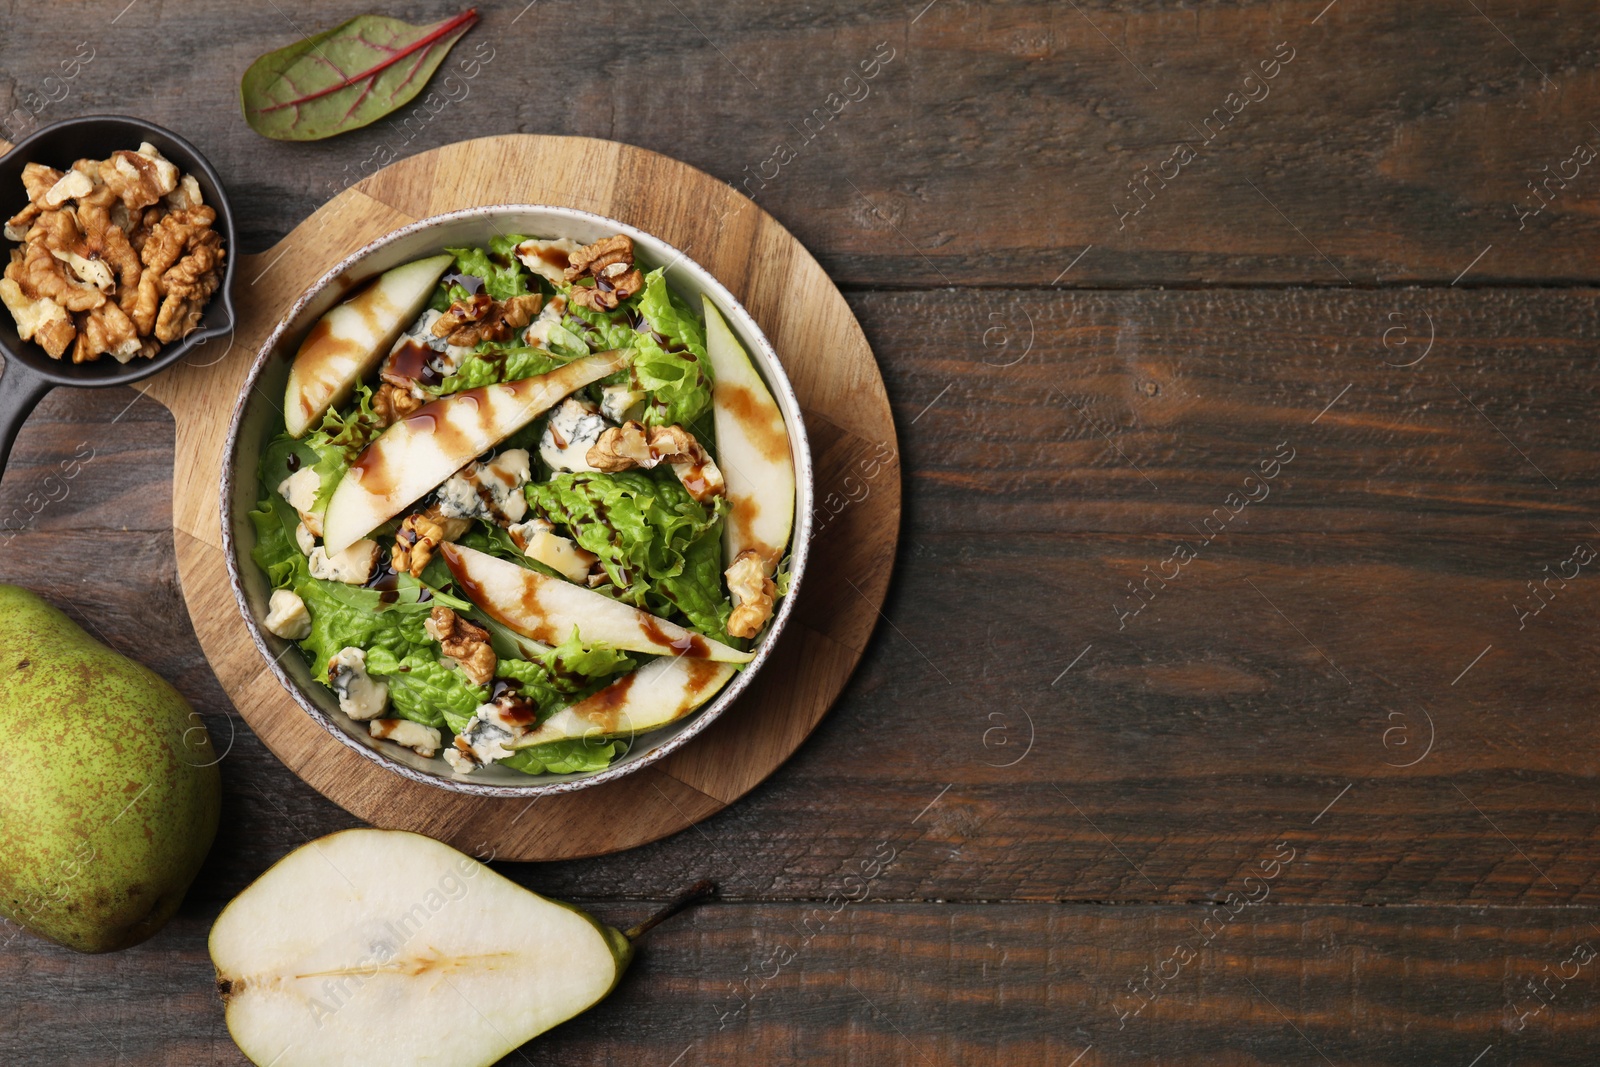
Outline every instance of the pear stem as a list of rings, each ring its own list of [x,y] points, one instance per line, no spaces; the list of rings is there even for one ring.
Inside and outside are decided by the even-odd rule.
[[[624,936],[632,943],[658,925],[681,911],[714,895],[718,889],[717,883],[710,880],[702,880],[680,893],[657,912],[639,924],[624,932]]]

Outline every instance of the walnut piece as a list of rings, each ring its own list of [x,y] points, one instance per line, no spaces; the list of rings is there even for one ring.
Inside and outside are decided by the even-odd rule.
[[[587,453],[585,459],[590,466],[604,472],[617,472],[636,468],[651,469],[664,461],[670,465],[691,497],[701,503],[725,494],[725,481],[717,465],[689,431],[678,425],[646,427],[638,421],[631,420],[619,426],[606,429]]]
[[[220,235],[210,228],[208,222],[202,227],[192,227],[186,235],[187,254],[163,274],[161,283],[165,296],[156,320],[154,334],[162,343],[177,340],[197,327],[209,299],[220,284],[223,253]],[[210,212],[208,207],[175,212],[167,217],[203,211]]]
[[[38,202],[43,209],[58,209],[70,200],[75,200],[92,192],[94,184],[89,175],[81,171],[75,170],[65,173],[60,179],[39,197]]]
[[[116,303],[107,302],[102,307],[79,314],[77,342],[72,353],[72,363],[88,362],[108,353],[124,364],[141,352],[141,341],[131,320]]]
[[[456,540],[470,529],[471,519],[446,517],[435,502],[420,512],[406,516],[396,534],[391,556],[391,564],[395,571],[407,573],[419,579],[440,544]]]
[[[35,162],[28,162],[24,166],[21,178],[30,202],[37,203],[58,182],[64,177],[64,172]]]
[[[445,338],[449,345],[470,348],[484,341],[502,341],[528,325],[541,306],[542,298],[540,294],[519,295],[501,303],[481,293],[465,301],[457,301],[432,324],[431,331],[435,336]]]
[[[738,555],[724,573],[734,605],[728,624],[728,635],[739,638],[752,638],[758,635],[772,614],[776,588],[770,576],[769,565],[756,550],[746,550]]]
[[[26,240],[26,235],[33,222],[43,210],[39,204],[30,202],[27,206],[11,218],[5,222],[3,229],[0,233],[7,240],[20,243]]]
[[[53,358],[60,359],[76,335],[76,327],[70,315],[59,304],[47,299],[30,299],[7,271],[7,277],[0,279],[0,300],[11,313],[16,322],[20,338],[25,341],[32,340],[41,345]]]
[[[94,185],[82,195],[76,198],[75,216],[80,229],[87,237],[98,241],[102,239],[105,232],[114,225],[113,213],[117,211],[126,222],[127,214],[118,197],[106,185]],[[83,172],[74,170],[73,174],[83,177]]]
[[[92,284],[87,284],[73,277],[63,259],[81,245],[81,238],[74,217],[67,211],[43,211],[29,231],[24,249],[21,276],[18,281],[23,291],[32,299],[48,298],[70,311],[85,311],[102,306],[106,301],[106,296]]]
[[[154,146],[145,141],[137,152],[115,151],[100,169],[104,184],[116,194],[130,211],[140,210],[155,204],[178,187],[180,176],[176,166],[164,158]]]
[[[414,412],[422,406],[423,400],[412,395],[408,390],[399,388],[389,382],[384,382],[373,395],[372,404],[373,410],[384,426],[392,425]]]
[[[495,301],[488,293],[477,293],[466,300],[453,302],[448,309],[435,320],[430,331],[437,337],[447,337],[466,324],[480,321],[490,310]]]
[[[491,646],[488,631],[459,617],[453,610],[442,605],[435,605],[424,627],[429,636],[439,643],[444,656],[453,661],[475,685],[485,685],[493,679],[498,662]]]
[[[593,242],[569,254],[569,264],[565,274],[567,282],[575,281],[585,276],[592,276],[595,272],[617,263],[633,264],[634,252],[631,237],[619,234]]]
[[[570,254],[565,280],[576,283],[571,290],[570,299],[575,305],[597,311],[609,311],[640,291],[644,285],[643,274],[634,267],[634,250],[631,238],[621,234],[599,240]],[[584,279],[593,279],[594,286],[580,284]]]

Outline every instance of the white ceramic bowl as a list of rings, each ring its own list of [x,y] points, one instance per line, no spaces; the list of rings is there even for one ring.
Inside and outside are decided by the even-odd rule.
[[[705,269],[662,240],[612,219],[569,208],[527,205],[498,205],[454,212],[419,221],[385,236],[334,265],[296,301],[260,348],[234,412],[224,456],[221,495],[223,550],[238,605],[263,660],[305,712],[345,745],[398,775],[442,789],[479,795],[529,797],[568,792],[621,777],[664,757],[705,729],[732,704],[761,670],[793,609],[805,572],[814,487],[810,452],[797,399],[771,345],[745,308]],[[256,466],[264,446],[284,428],[280,404],[292,358],[307,329],[326,311],[364,281],[392,267],[451,246],[481,246],[498,233],[571,238],[587,243],[618,232],[631,236],[643,267],[665,266],[670,287],[698,308],[700,294],[708,294],[725,315],[772,391],[788,427],[796,474],[796,523],[790,550],[791,587],[757,646],[754,660],[703,708],[675,724],[634,738],[628,752],[603,771],[586,774],[530,776],[492,765],[465,776],[454,775],[441,759],[425,759],[395,745],[372,739],[366,727],[342,714],[330,689],[314,680],[302,656],[259,625],[272,590],[267,578],[250,557],[256,535],[248,514],[260,495]]]

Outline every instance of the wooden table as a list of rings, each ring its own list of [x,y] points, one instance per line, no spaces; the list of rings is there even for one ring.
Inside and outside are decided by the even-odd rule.
[[[1600,1035],[1600,763],[1592,720],[1600,648],[1596,396],[1600,227],[1600,101],[1599,15],[1577,3],[1333,0],[1211,6],[1162,2],[583,4],[488,5],[474,33],[494,54],[438,114],[307,146],[263,142],[239,117],[235,83],[250,58],[367,6],[91,3],[67,19],[10,9],[0,41],[0,110],[45,105],[33,122],[102,111],[130,111],[183,131],[220,166],[251,252],[264,248],[375,160],[486,133],[528,131],[611,137],[677,156],[745,189],[803,239],[843,287],[878,353],[898,419],[908,510],[895,582],[875,644],[837,708],[794,760],[745,801],[690,831],[631,853],[582,862],[507,867],[509,877],[625,924],[700,876],[720,880],[724,898],[663,926],[612,1000],[506,1062],[696,1064],[1586,1064]],[[0,489],[0,578],[35,587],[182,687],[225,747],[223,828],[212,856],[173,927],[132,952],[90,959],[23,937],[0,952],[0,1063],[234,1064],[204,945],[218,908],[290,847],[354,822],[284,770],[224,702],[183,614],[169,529],[173,425],[157,404],[124,392],[53,394],[25,429]],[[94,59],[64,88],[44,79],[86,48]],[[81,445],[95,455],[69,483],[49,477]],[[447,11],[409,3],[389,10],[421,22]],[[871,80],[845,80],[873,55],[888,55]]]

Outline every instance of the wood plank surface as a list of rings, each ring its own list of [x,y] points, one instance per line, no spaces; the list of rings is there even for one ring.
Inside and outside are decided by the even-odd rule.
[[[300,9],[209,1],[181,19],[141,1],[103,27],[48,19],[0,50],[0,112],[19,133],[56,115],[128,110],[190,134],[216,164],[239,209],[247,251],[264,250],[334,194],[392,159],[469,137],[509,132],[584,134],[634,143],[686,161],[752,194],[815,251],[837,282],[862,287],[1450,282],[1491,245],[1466,282],[1593,280],[1600,272],[1599,175],[1571,160],[1577,144],[1600,145],[1589,106],[1600,78],[1588,13],[1558,0],[1499,6],[1431,0],[1395,5],[1299,0],[1197,6],[1163,2],[882,3],[601,5],[482,3],[483,21],[442,71],[434,100],[324,146],[263,141],[238,118],[237,75],[261,50],[293,43],[299,26],[329,26],[370,8],[357,0]],[[83,44],[94,52],[82,75],[59,88],[42,82]],[[411,4],[392,12],[425,22],[439,11]],[[31,118],[28,100],[48,103]]]
[[[1411,369],[1360,329],[1384,319],[1395,298],[1377,293],[861,294],[852,303],[890,372],[914,500],[884,628],[847,693],[843,709],[769,785],[698,832],[594,863],[540,868],[540,877],[566,896],[660,898],[691,876],[718,875],[738,898],[814,892],[889,822],[907,822],[950,785],[920,828],[962,857],[961,877],[907,866],[884,877],[889,898],[1188,901],[1233,881],[1269,835],[1316,834],[1319,875],[1281,889],[1294,902],[1597,904],[1595,755],[1582,723],[1596,695],[1596,620],[1583,573],[1522,628],[1512,606],[1578,543],[1597,543],[1593,443],[1560,425],[1579,417],[1594,389],[1591,357],[1576,354],[1600,326],[1600,293],[1431,294],[1433,314],[1453,331]],[[45,592],[73,600],[120,647],[144,650],[142,603],[173,594],[160,484],[124,487],[125,453],[142,473],[170,463],[171,431],[159,406],[139,400],[108,433],[107,451],[12,543]],[[0,495],[14,510],[96,422],[114,419],[136,393],[54,395],[24,432]],[[1261,502],[1249,506],[1122,630],[1128,582],[1161,563],[1237,489],[1255,462],[1287,439],[1296,451]],[[299,830],[253,788],[239,799],[244,835],[263,841],[261,865],[309,835],[350,821],[297,799]],[[120,499],[138,507],[139,595],[80,568]],[[1033,351],[1005,369],[972,330],[962,346],[941,342],[996,308],[1036,325]],[[151,649],[201,706],[223,704],[180,617]],[[1117,357],[1119,337],[1140,330],[1138,364]],[[836,504],[873,489],[838,475]],[[244,868],[217,889],[220,901],[256,872]],[[894,331],[908,318],[931,327],[912,337]]]
[[[1225,924],[1203,905],[1150,907],[1025,904],[975,906],[853,903],[842,886],[833,899],[704,907],[658,929],[605,1007],[554,1029],[507,1063],[647,1064],[810,1063],[910,1067],[943,1064],[1137,1065],[1374,1064],[1534,1064],[1587,1067],[1600,1032],[1595,909],[1305,907],[1260,903]],[[244,1064],[210,1002],[206,924],[185,915],[159,943],[111,956],[83,957],[54,947],[0,955],[0,979],[37,1008],[25,1027],[0,1034],[5,1062],[70,1063],[87,1067]],[[647,909],[623,904],[600,912],[610,922],[633,922]]]
[[[368,7],[113,4],[65,20],[0,6],[0,137],[69,115],[126,110],[180,130],[213,159],[235,200],[245,252],[259,252],[379,163],[465,138],[516,131],[616,138],[683,160],[754,195],[841,284],[882,368],[899,433],[907,508],[884,617],[839,704],[791,761],[745,799],[690,830],[615,857],[499,868],[519,882],[625,924],[698,877],[716,877],[724,897],[662,926],[611,1001],[508,1058],[511,1064],[1053,1064],[1589,1065],[1600,1038],[1594,962],[1576,963],[1600,938],[1600,751],[1593,740],[1600,641],[1592,563],[1572,570],[1578,545],[1600,547],[1596,170],[1575,151],[1599,143],[1595,11],[1570,3],[1116,0],[783,5],[492,3],[450,62],[478,57],[477,74],[434,86],[451,101],[317,146],[263,142],[237,116],[236,76],[253,57]],[[89,959],[0,929],[0,1064],[241,1064],[211,990],[204,936],[221,906],[289,848],[357,822],[288,772],[237,717],[206,663],[181,605],[171,527],[174,422],[154,401],[120,391],[51,395],[23,431],[0,488],[0,580],[27,583],[179,685],[225,749],[222,833],[174,927],[132,952]],[[844,515],[881,487],[851,455],[822,470],[824,510]],[[894,53],[832,118],[815,114],[882,43]],[[80,44],[96,56],[34,119],[24,114]],[[1267,86],[1243,80],[1286,44],[1295,51]],[[424,22],[445,10],[411,4],[386,12]],[[95,454],[65,481],[59,463],[88,446]],[[1196,157],[1167,175],[1186,138]]]

